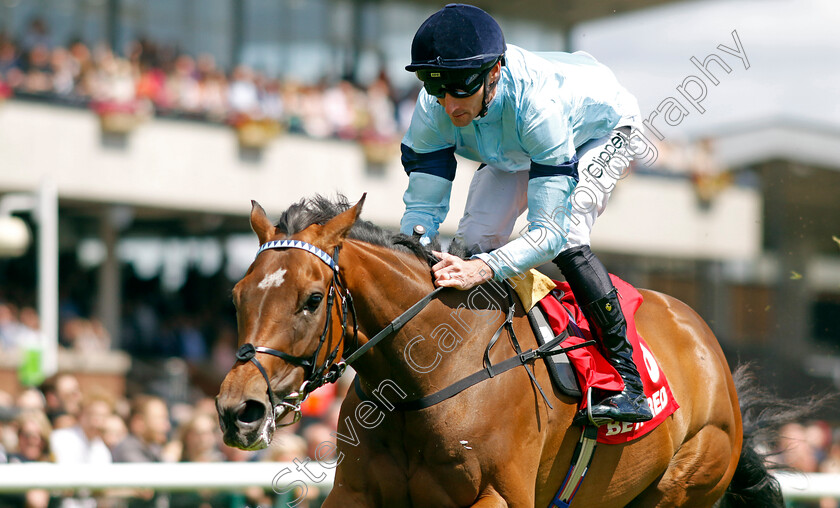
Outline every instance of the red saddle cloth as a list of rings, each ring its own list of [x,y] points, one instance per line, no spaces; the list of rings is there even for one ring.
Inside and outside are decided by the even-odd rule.
[[[634,315],[643,301],[642,295],[630,284],[611,274],[611,278],[619,293],[620,301],[627,323],[628,337],[633,347],[633,357],[641,376],[645,392],[654,415],[651,421],[639,423],[611,422],[600,427],[597,442],[609,444],[621,444],[642,436],[654,429],[679,407],[672,393],[664,373],[645,342],[636,329]],[[590,387],[608,391],[621,391],[625,385],[616,371],[595,345],[567,352],[569,359],[575,370],[582,391],[585,395]],[[592,338],[589,324],[580,309],[567,283],[555,281],[557,288],[539,302],[555,334],[559,334],[567,328],[571,315],[574,322],[581,330],[584,338],[573,336],[563,342],[564,346],[579,344]],[[564,291],[561,299],[557,300],[558,289]],[[585,396],[580,408],[586,407]]]

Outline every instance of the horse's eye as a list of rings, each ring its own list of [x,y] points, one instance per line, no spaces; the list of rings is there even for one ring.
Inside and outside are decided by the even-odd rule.
[[[315,293],[310,295],[306,302],[305,301],[304,309],[310,313],[315,311],[319,306],[324,296],[320,293]]]

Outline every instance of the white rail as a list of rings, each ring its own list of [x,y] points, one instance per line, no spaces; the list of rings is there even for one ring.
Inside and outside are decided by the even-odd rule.
[[[333,471],[315,462],[298,461],[298,463],[251,462],[235,463],[124,463],[104,465],[67,465],[47,463],[0,464],[0,492],[23,491],[36,488],[45,489],[91,489],[150,488],[160,490],[189,490],[202,489],[235,490],[256,486],[264,488],[284,489],[296,482],[328,489],[332,486]]]
[[[829,498],[840,499],[840,474],[818,473],[797,473],[779,472],[774,475],[781,484],[785,499],[794,499],[811,500],[823,498]]]
[[[305,485],[322,489],[331,489],[334,470],[320,463],[299,461],[295,463],[182,463],[168,464],[142,463],[99,465],[63,465],[47,463],[10,464],[0,465],[0,492],[23,491],[36,488],[47,489],[92,489],[147,488],[170,491],[204,489],[234,490],[252,487],[273,488],[277,491],[287,490],[294,485]],[[825,497],[840,499],[840,474],[777,473],[786,499],[817,499]]]

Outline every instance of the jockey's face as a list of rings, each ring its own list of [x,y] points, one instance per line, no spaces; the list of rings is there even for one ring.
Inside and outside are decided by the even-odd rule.
[[[447,92],[443,98],[438,98],[437,101],[444,107],[447,114],[456,127],[465,127],[474,119],[478,116],[483,107],[485,84],[477,92],[470,96],[462,98],[455,97]],[[488,75],[488,82],[493,83],[499,79],[501,64],[498,62]],[[495,87],[491,87],[492,91],[487,99],[488,105],[495,94]]]

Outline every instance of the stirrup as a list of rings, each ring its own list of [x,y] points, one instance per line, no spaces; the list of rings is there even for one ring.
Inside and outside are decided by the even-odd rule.
[[[587,391],[587,408],[579,410],[573,419],[573,424],[582,426],[587,425],[592,425],[598,427],[615,420],[616,421],[627,423],[642,423],[652,420],[655,415],[651,412],[651,418],[634,420],[625,420],[608,417],[597,417],[592,414],[591,392],[592,388],[591,386]],[[638,413],[623,413],[627,415],[638,415]]]
[[[582,426],[591,425],[595,427],[599,427],[608,423],[613,420],[610,418],[596,418],[592,413],[592,393],[593,387],[590,386],[587,390],[586,395],[586,408],[578,411],[573,419],[573,425],[577,425]]]

